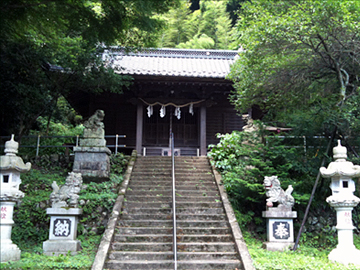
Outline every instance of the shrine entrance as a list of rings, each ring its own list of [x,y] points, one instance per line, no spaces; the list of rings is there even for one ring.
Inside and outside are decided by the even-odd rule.
[[[160,115],[161,105],[157,105],[153,107],[153,114],[149,116],[147,110],[144,110],[143,147],[169,147],[169,142],[170,126],[172,126],[172,131],[174,135],[175,143],[175,148],[184,147],[199,148],[199,124],[198,108],[194,108],[192,113],[190,113],[188,107],[181,108],[180,116],[174,116],[175,107],[169,106],[166,108],[165,115]]]

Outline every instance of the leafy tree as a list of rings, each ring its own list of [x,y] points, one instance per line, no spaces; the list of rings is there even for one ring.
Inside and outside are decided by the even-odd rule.
[[[243,4],[237,27],[239,36],[238,43],[244,50],[232,68],[229,78],[234,81],[235,91],[232,96],[232,100],[240,111],[245,111],[254,105],[258,105],[268,112],[269,119],[287,122],[291,125],[299,125],[304,118],[310,125],[312,133],[324,132],[330,133],[335,125],[339,127],[344,135],[351,135],[353,131],[360,130],[358,119],[360,114],[359,76],[360,72],[360,1],[309,0],[305,1],[255,0]]]
[[[15,133],[21,136],[29,131],[33,124],[39,116],[48,116],[50,120],[59,98],[71,92],[80,90],[96,92],[109,91],[120,93],[129,83],[129,77],[121,77],[103,63],[99,57],[103,48],[106,44],[138,47],[143,46],[152,46],[157,38],[157,31],[161,29],[162,21],[154,15],[167,11],[169,7],[177,4],[177,0],[156,0],[144,1],[140,0],[122,1],[111,0],[101,1],[77,1],[73,0],[55,1],[3,0],[0,4],[0,21],[1,25],[0,42],[1,68],[0,66],[1,94],[0,109],[1,133]]]
[[[161,36],[158,43],[158,47],[163,47],[174,48],[178,44],[186,41],[190,39],[189,32],[190,27],[189,22],[193,17],[188,10],[188,6],[186,1],[181,1],[179,7],[169,10],[169,12],[163,15],[164,21],[166,22],[166,26],[164,28]]]
[[[184,42],[186,43],[181,43],[176,46],[177,48],[190,49],[188,48],[199,49],[211,49],[213,48],[215,44],[214,40],[205,34],[201,34],[201,36],[197,37],[196,36],[188,41]]]
[[[231,25],[231,20],[229,14],[226,10],[227,6],[227,1],[200,1],[200,9],[191,11],[189,8],[189,3],[186,1],[182,1],[180,7],[172,10],[164,16],[168,26],[164,31],[158,46],[165,47],[190,48],[197,49],[230,49],[234,40],[233,31]]]

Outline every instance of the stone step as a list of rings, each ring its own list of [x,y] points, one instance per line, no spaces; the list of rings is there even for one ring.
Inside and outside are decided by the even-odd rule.
[[[153,178],[165,176],[172,179],[171,170],[155,170],[157,171],[151,170],[134,170],[132,173],[131,177],[132,179],[136,177],[146,177]],[[175,176],[176,180],[179,176],[179,178],[190,177],[196,177],[213,178],[210,171],[209,170],[203,171],[205,172],[200,172],[196,170],[190,171],[182,171],[181,173],[176,170]]]
[[[172,180],[159,180],[161,179],[154,180],[152,179],[148,181],[142,180],[136,180],[134,179],[130,181],[129,186],[133,185],[134,186],[142,185],[149,186],[172,186]],[[216,185],[215,181],[208,179],[210,180],[203,180],[199,179],[193,180],[189,179],[186,179],[182,180],[176,180],[175,182],[175,186],[177,187],[181,186],[196,185],[206,185],[204,186],[211,185]]]
[[[139,191],[137,190],[144,191],[148,191],[167,190],[172,190],[172,185],[160,186],[162,185],[146,185],[144,184],[140,185],[133,184],[129,185],[127,191]],[[201,190],[215,191],[217,187],[213,184],[211,183],[207,185],[201,184],[203,183],[191,185],[176,185],[175,190],[179,191],[194,190]]]
[[[129,183],[129,187],[133,188],[136,187],[140,186],[151,187],[172,187],[172,181],[170,180],[156,180],[151,179],[150,181],[140,180],[131,180]],[[215,181],[211,180],[203,180],[199,179],[193,180],[187,179],[189,180],[179,180],[175,181],[175,187],[177,188],[185,186],[205,186],[205,187],[209,186],[214,187],[217,191],[217,187]]]
[[[123,214],[121,217],[122,220],[148,220],[152,218],[159,220],[172,220],[172,214]]]
[[[226,220],[226,218],[225,214],[176,214],[177,220],[197,221],[201,221],[205,220],[209,221],[216,220]],[[122,217],[123,220],[148,220],[152,218],[155,219],[164,220],[168,220],[172,219],[172,214],[123,214]]]
[[[191,165],[189,166],[175,166],[175,173],[178,174],[186,173],[191,172],[202,173],[206,174],[210,174],[211,172],[208,165]]]
[[[143,251],[139,251],[135,252],[131,251],[115,251],[110,254],[109,259],[112,260],[118,260],[122,261],[127,260],[144,260],[148,261],[161,260],[172,260],[174,259],[174,255],[172,251],[159,252]]]
[[[173,228],[171,227],[117,227],[117,228],[116,232],[119,234],[129,235],[146,234],[172,234],[173,232]]]
[[[186,242],[192,243],[191,242],[203,243],[216,242],[229,242],[233,241],[233,236],[230,234],[209,234],[205,235],[201,234],[194,234],[190,235],[177,235],[177,241],[178,245],[182,245],[180,244]]]
[[[161,194],[153,196],[147,195],[146,196],[142,195],[138,196],[139,195],[132,195],[126,194],[126,202],[168,202],[168,203],[172,202],[172,197]],[[200,198],[197,196],[176,196],[176,199],[177,203],[188,202],[219,202],[221,197],[217,196],[201,196]]]
[[[129,234],[120,234],[116,233],[114,237],[115,242],[173,242],[173,234],[135,234],[137,235]],[[213,242],[230,242],[234,240],[231,234],[224,234],[204,235],[200,234],[196,235],[177,235],[177,239],[179,246],[181,243],[188,242],[206,243]]]
[[[174,260],[174,255],[172,251],[158,252],[140,251],[136,252],[132,251],[113,251],[109,257],[109,259],[114,260],[121,260],[119,261],[128,260],[145,260],[149,261],[158,260]],[[177,252],[177,260],[181,261],[182,260],[237,260],[238,258],[236,252]]]
[[[231,232],[230,228],[226,227],[215,227],[211,228],[207,227],[181,227],[177,226],[177,235],[197,235],[201,234],[205,235],[210,234],[208,235],[223,234],[231,234]]]
[[[172,209],[170,208],[133,208],[131,209],[125,209],[122,211],[123,215],[128,215],[126,214],[132,215],[136,214],[140,215],[141,214],[145,215],[154,214],[161,214],[165,215],[172,214]],[[211,215],[216,214],[223,214],[224,212],[223,208],[219,207],[221,208],[177,208],[176,211],[177,214],[193,214],[191,215],[207,214]]]
[[[150,178],[151,177],[153,178],[165,176],[171,178],[171,170],[161,171],[148,171],[140,170],[136,171],[136,170],[132,172],[131,178],[134,178],[140,176],[146,176]]]
[[[117,269],[125,270],[132,269],[173,269],[173,260],[156,260],[152,261],[134,260],[125,260],[121,261],[115,260],[108,260],[106,263],[106,267],[104,267],[108,270]]]
[[[161,252],[172,251],[173,246],[172,242],[157,242],[153,243],[145,242],[136,242],[128,243],[118,242],[114,242],[111,246],[112,250],[117,251],[143,251],[154,252],[156,251]],[[180,252],[236,252],[235,245],[232,243],[225,242],[197,243],[177,243],[177,250],[180,254]]]
[[[117,242],[113,242],[111,246],[112,251],[135,251],[142,252],[140,251],[155,252],[164,252],[171,251],[173,250],[173,246],[172,242],[157,242],[152,243],[146,242],[135,242],[129,243]]]
[[[180,243],[178,241],[177,246],[177,250],[179,253],[182,252],[236,252],[235,244],[234,243],[226,242],[214,242],[206,243],[196,242],[188,243],[184,242]]]
[[[149,163],[156,161],[166,162],[170,162],[171,163],[172,158],[169,156],[140,156],[138,157],[137,158],[137,162],[151,162]],[[206,157],[198,157],[182,156],[178,156],[174,158],[175,162],[185,162],[183,163],[190,162],[208,162],[208,158]]]
[[[120,234],[132,235],[141,234],[172,234],[173,230],[173,228],[169,226],[170,227],[117,227],[117,233]],[[224,227],[215,227],[211,228],[207,227],[177,227],[177,235],[189,235],[193,234],[195,235],[202,234],[206,235],[207,234],[230,234],[231,232],[230,228]]]
[[[230,269],[232,270],[237,269],[241,269],[242,265],[240,261],[238,260],[185,260],[183,261],[178,261],[177,265],[179,270],[184,269],[191,269],[200,270],[205,269],[203,270],[214,269],[221,269],[226,270]]]
[[[148,185],[159,186],[172,186],[172,180],[170,179],[163,179],[165,180],[159,179],[155,179],[157,180],[152,179],[148,180],[142,179],[141,180],[135,179],[131,179],[129,183],[129,186],[145,185],[150,186]],[[211,179],[203,180],[198,178],[196,179],[181,179],[183,180],[176,179],[175,184],[176,187],[182,186],[193,185],[206,185],[204,186],[211,185],[216,185],[216,184],[213,179]]]
[[[147,171],[152,170],[167,170],[171,171],[172,167],[172,166],[170,162],[165,164],[158,162],[160,163],[143,163],[135,164],[134,169],[135,170],[145,170]],[[209,164],[205,163],[176,163],[175,161],[175,165],[174,167],[176,171],[179,170],[205,170],[205,168],[207,173],[209,170]]]
[[[116,261],[118,260],[110,260],[106,263],[106,267],[108,270],[115,269],[120,269],[124,270],[133,269],[173,269],[173,260],[156,260],[152,261],[132,260]],[[230,269],[232,270],[237,269],[241,269],[241,262],[238,260],[192,260],[188,261],[189,260],[177,261],[177,269],[191,269],[200,270],[205,269],[203,270],[212,269],[223,269],[225,270]]]
[[[150,191],[144,190],[128,190],[126,191],[126,195],[132,195],[143,196],[141,195],[147,196],[145,195],[154,196],[162,196],[166,195],[168,196],[172,195],[172,190],[170,189],[166,189],[168,190],[154,190]],[[199,197],[214,196],[219,196],[218,191],[208,190],[204,191],[204,192],[200,190],[185,190],[187,191],[181,190],[177,190],[176,193],[177,196],[195,196]]]
[[[138,202],[128,201],[124,203],[124,208],[128,209],[135,208],[142,208],[146,207],[151,208],[170,208],[172,203],[168,202],[147,202],[145,206],[143,202]],[[207,208],[218,208],[223,206],[221,202],[176,202],[176,207],[177,209],[182,208],[187,208],[189,207],[194,208],[202,208],[200,207]]]
[[[171,234],[139,234],[135,235],[119,234],[115,234],[114,237],[114,241],[117,242],[153,242],[151,243],[158,242],[167,242],[172,243],[173,241],[173,235]]]
[[[175,175],[176,183],[183,181],[187,181],[191,182],[193,181],[197,181],[201,182],[210,181],[214,182],[214,177],[211,175],[203,175],[205,174],[199,175],[184,175],[180,174],[182,175]]]
[[[149,219],[147,220],[121,220],[118,222],[119,226],[138,227],[172,227],[173,225],[172,220],[155,220]],[[199,228],[199,227],[210,228],[223,227],[228,226],[228,225],[227,221],[220,220],[214,221],[213,220],[209,221],[205,220],[195,221],[178,220],[180,221],[177,221],[177,227],[178,229],[185,228],[194,228],[192,227]]]

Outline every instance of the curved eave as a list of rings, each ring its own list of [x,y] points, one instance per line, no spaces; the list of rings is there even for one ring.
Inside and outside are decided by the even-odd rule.
[[[3,173],[5,171],[15,170],[21,173],[23,173],[28,172],[31,168],[31,163],[26,163],[25,165],[21,157],[15,156],[1,156],[0,159],[0,171]]]

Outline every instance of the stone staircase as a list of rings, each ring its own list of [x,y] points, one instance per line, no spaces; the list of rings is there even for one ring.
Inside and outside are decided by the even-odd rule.
[[[172,246],[172,213],[171,206],[172,198],[171,157],[138,157],[135,164],[126,193],[122,211],[104,269],[174,269]],[[209,163],[206,157],[175,157],[176,185],[178,269],[243,269],[242,264],[239,258],[233,237]]]

